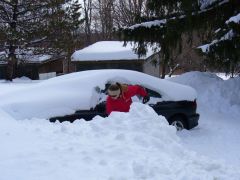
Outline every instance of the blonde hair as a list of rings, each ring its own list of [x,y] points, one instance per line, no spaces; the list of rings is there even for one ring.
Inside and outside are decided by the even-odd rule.
[[[118,83],[112,84],[108,87],[108,94],[111,95],[119,95],[121,94],[124,95],[122,94],[128,90],[128,85],[126,84],[121,84],[117,82]]]
[[[118,85],[120,89],[122,94],[128,90],[128,86],[129,85],[125,84],[116,83],[117,87]]]

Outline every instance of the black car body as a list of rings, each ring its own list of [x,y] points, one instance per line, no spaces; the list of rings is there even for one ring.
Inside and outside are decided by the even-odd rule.
[[[152,107],[158,115],[161,115],[165,117],[168,121],[170,125],[174,125],[177,129],[178,130],[182,130],[183,128],[187,129],[191,129],[197,126],[198,125],[199,115],[196,111],[197,109],[197,104],[196,100],[192,101],[183,100],[181,101],[162,101],[154,103],[149,103],[148,105]],[[78,119],[84,119],[88,121],[93,119],[94,117],[98,115],[103,117],[107,116],[105,108],[105,101],[104,101],[100,103],[94,108],[89,110],[77,110],[74,114],[63,116],[50,118],[50,122],[61,121],[59,122],[68,121],[72,122]],[[161,95],[159,93],[152,90],[146,88],[150,97],[150,99],[153,98],[161,98]],[[107,88],[104,89],[106,90],[104,90],[100,92],[105,94]]]

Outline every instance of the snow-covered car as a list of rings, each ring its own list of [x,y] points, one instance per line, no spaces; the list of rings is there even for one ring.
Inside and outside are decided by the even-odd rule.
[[[66,101],[62,105],[77,109],[74,113],[67,113],[63,115],[51,117],[50,122],[61,121],[68,121],[72,122],[77,119],[81,119],[90,120],[97,115],[105,117],[107,116],[105,111],[106,91],[109,84],[116,82],[133,85],[136,84],[145,88],[150,96],[150,100],[147,104],[153,108],[157,114],[162,115],[168,120],[169,124],[174,125],[179,130],[184,129],[191,129],[198,125],[199,115],[196,111],[197,107],[196,97],[197,93],[193,88],[166,80],[160,79],[140,72],[127,70],[108,70],[98,70],[84,71],[59,77],[58,78],[69,86],[67,92],[71,98],[75,95],[73,102]],[[57,83],[54,77],[53,79],[46,81],[45,84]],[[133,101],[141,101],[141,98],[134,96]],[[65,104],[69,102],[69,106]],[[59,95],[59,98],[64,97]]]
[[[103,70],[95,70],[78,72],[60,76],[39,82],[34,83],[15,90],[0,94],[0,109],[3,110],[15,119],[31,119],[40,118],[47,119],[51,121],[72,121],[82,118],[86,120],[90,120],[97,115],[106,116],[105,109],[105,101],[107,96],[105,92],[108,85],[114,82],[118,82],[128,84],[136,84],[146,88],[150,96],[150,101],[147,103],[159,114],[165,116],[169,123],[175,126],[179,129],[185,128],[190,129],[198,125],[199,114],[195,112],[197,108],[196,100],[197,94],[194,88],[154,77],[137,71],[109,69],[105,69]],[[137,97],[133,97],[133,101],[142,101]]]

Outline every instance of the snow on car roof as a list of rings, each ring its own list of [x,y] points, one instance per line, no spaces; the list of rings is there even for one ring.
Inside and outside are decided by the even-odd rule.
[[[71,58],[73,62],[74,61],[89,61],[108,60],[129,60],[144,59],[149,57],[155,53],[153,51],[149,46],[146,56],[139,57],[138,54],[137,54],[133,51],[134,45],[133,43],[129,43],[125,46],[123,46],[123,42],[119,41],[99,41],[83,49],[74,52]]]
[[[109,70],[103,69],[105,70],[94,70],[78,72],[57,77],[38,83],[36,83],[23,89],[19,89],[18,91],[11,92],[0,95],[1,100],[0,107],[17,119],[31,118],[35,117],[40,118],[49,118],[55,116],[59,116],[73,113],[79,109],[86,110],[96,106],[99,101],[99,94],[96,90],[96,88],[105,89],[105,84],[112,82],[116,82],[141,85],[145,87],[159,92],[162,96],[162,100],[165,101],[194,100],[196,97],[196,91],[191,87],[164,80],[139,72],[128,70],[117,70],[115,69]]]

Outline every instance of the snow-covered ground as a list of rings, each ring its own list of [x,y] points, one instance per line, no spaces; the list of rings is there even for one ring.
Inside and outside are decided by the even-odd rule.
[[[198,127],[191,130],[178,132],[166,122],[165,118],[156,114],[149,106],[137,103],[133,104],[129,113],[114,112],[108,118],[96,117],[91,121],[80,120],[73,123],[50,123],[45,119],[34,118],[30,120],[16,120],[0,108],[0,140],[1,144],[0,163],[0,180],[50,180],[54,179],[63,180],[77,180],[81,179],[92,180],[138,180],[142,179],[151,180],[221,180],[240,180],[240,118],[240,77],[224,80],[213,74],[196,72],[190,72],[168,80],[192,86],[198,93],[198,111],[201,115]],[[0,82],[0,95],[10,91],[16,91],[31,86],[32,82],[18,80],[13,83]]]
[[[239,132],[240,124],[240,77],[230,78],[229,79],[221,74],[214,75],[216,74],[194,72],[190,72],[174,78],[172,80],[183,84],[192,86],[197,90],[198,94],[198,110],[201,116],[199,126],[191,131],[186,131],[178,133],[178,136],[180,136],[184,145],[190,149],[215,159],[221,159],[227,163],[231,164],[240,169],[240,156],[239,152],[240,148],[240,130]]]

